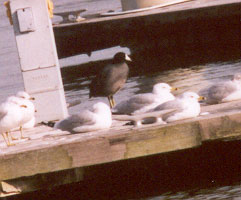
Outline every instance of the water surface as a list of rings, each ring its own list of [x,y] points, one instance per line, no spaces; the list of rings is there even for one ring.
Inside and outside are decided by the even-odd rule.
[[[186,91],[191,91],[199,93],[199,92],[215,82],[226,80],[231,78],[234,73],[241,73],[241,63],[240,59],[235,61],[215,63],[208,63],[204,65],[199,65],[186,68],[185,67],[176,69],[172,69],[153,73],[151,70],[149,73],[146,72],[143,74],[138,73],[138,66],[133,66],[133,70],[130,65],[130,74],[135,74],[135,76],[130,76],[127,81],[123,89],[121,89],[118,93],[114,95],[117,103],[130,97],[135,94],[143,93],[147,92],[151,92],[154,84],[160,82],[164,82],[169,84],[174,87],[178,87],[179,89],[175,94],[177,95]],[[80,99],[82,103],[70,109],[70,112],[73,113],[88,107],[99,101],[104,101],[102,102],[108,103],[107,98],[102,97],[89,99],[89,85],[94,76],[94,75],[85,76],[84,72],[82,70],[81,66],[75,66],[71,67],[62,69],[63,80],[64,84],[66,97],[68,102],[74,101]],[[92,66],[98,66],[98,62],[92,64]],[[144,66],[147,68],[149,66]]]
[[[151,92],[152,88],[155,83],[162,82],[168,83],[172,86],[180,88],[175,94],[176,95],[186,91],[191,91],[198,92],[209,85],[222,80],[229,79],[234,73],[241,72],[241,59],[230,59],[230,61],[223,62],[208,62],[191,66],[184,64],[178,68],[174,69],[170,69],[170,67],[157,66],[155,71],[142,70],[137,66],[130,65],[130,75],[123,89],[118,92],[114,97],[117,103],[128,98],[135,94]],[[116,185],[123,190],[123,195],[113,196],[113,195],[108,198],[100,197],[94,199],[132,199],[159,200],[174,199],[193,200],[216,199],[241,200],[241,176],[241,165],[240,168],[240,175],[236,167],[236,172],[230,177],[233,167],[228,168],[225,164],[227,168],[222,171],[227,177],[218,181],[214,178],[209,180],[207,184],[193,185],[189,184],[189,187],[184,187],[187,183],[188,177],[183,177],[178,189],[176,185],[172,185],[169,189],[165,190],[162,188],[154,187],[155,184],[149,187],[143,183],[143,188],[153,187],[154,191],[148,191],[142,196],[137,194],[132,198],[125,194],[124,188],[128,191],[136,191],[128,186],[122,188],[121,185]],[[106,98],[95,98],[89,99],[89,91],[88,86],[99,68],[100,60],[110,59],[116,52],[121,50],[130,53],[127,48],[123,49],[116,47],[105,51],[94,52],[92,56],[82,55],[60,60],[61,70],[63,78],[65,93],[67,102],[71,102],[80,99],[82,103],[69,109],[70,114],[81,112],[82,109],[88,108],[96,102],[101,101],[108,103]],[[12,28],[5,17],[5,10],[3,6],[0,7],[0,55],[1,57],[0,62],[1,66],[0,71],[0,103],[8,96],[23,88],[22,78],[19,67],[18,58],[15,41]],[[56,12],[79,8],[87,8],[86,14],[105,12],[111,9],[120,9],[120,2],[116,0],[77,0],[73,1],[65,0],[54,0]],[[92,67],[92,73],[84,69],[80,63],[90,63]],[[50,195],[49,199],[57,200],[62,198]],[[67,193],[71,193],[74,197],[74,192],[70,189],[73,187],[67,189]],[[163,181],[152,177],[157,183]],[[226,158],[226,164],[233,161]],[[235,147],[240,149],[240,142]],[[149,69],[151,66],[140,66]],[[138,182],[132,182],[133,185],[138,185]],[[76,199],[87,199],[80,196]],[[34,199],[38,199],[36,195],[33,194]],[[0,0],[1,6],[4,0]],[[233,156],[236,158],[241,154]],[[196,179],[192,182],[198,182]],[[92,188],[94,189],[98,191],[98,188]],[[66,197],[65,199],[74,199]],[[175,173],[171,175],[175,177]],[[76,190],[76,193],[80,188]],[[57,192],[61,193],[61,190]]]

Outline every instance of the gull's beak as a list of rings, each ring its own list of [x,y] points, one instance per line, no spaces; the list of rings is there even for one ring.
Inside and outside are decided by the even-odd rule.
[[[35,100],[35,98],[34,97],[30,97],[30,100]]]
[[[203,96],[200,96],[198,99],[198,101],[206,100],[207,99]]]
[[[27,106],[25,105],[20,105],[20,107],[27,108]]]
[[[172,86],[171,91],[177,91],[179,89],[174,87],[173,87]]]
[[[130,57],[126,54],[125,55],[125,60],[130,61],[132,61]]]

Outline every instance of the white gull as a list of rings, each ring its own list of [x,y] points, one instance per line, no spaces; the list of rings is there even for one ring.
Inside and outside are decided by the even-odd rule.
[[[85,132],[87,132],[110,128],[112,123],[112,116],[111,111],[109,106],[104,103],[100,102],[99,102],[95,104],[94,104],[92,109],[90,110],[85,110],[77,114],[72,115],[60,121],[55,124],[54,128],[63,130],[64,131],[68,131],[72,133]]]
[[[231,80],[220,82],[213,85],[208,88],[206,92],[207,94],[206,93],[207,100],[205,101],[209,104],[214,104],[232,101],[241,99],[241,74],[235,74],[232,78]]]
[[[14,145],[15,144],[11,143],[10,135],[11,137],[10,132],[11,130],[19,127],[22,119],[23,117],[23,110],[27,109],[27,105],[21,104],[19,104],[19,99],[16,97],[11,97],[11,100],[5,102],[0,105],[0,131],[5,141],[8,146]]]
[[[167,101],[176,99],[175,98],[174,96],[171,92],[172,90],[176,90],[176,88],[173,88],[166,83],[158,83],[153,86],[153,88],[152,93],[147,93],[134,95],[134,96],[126,100],[121,102],[114,107],[113,112],[113,113],[124,114],[137,114],[144,113]]]
[[[166,102],[156,107],[153,111],[159,111],[163,110],[174,109],[174,111],[162,116],[162,120],[167,123],[179,120],[181,120],[196,117],[200,114],[200,105],[199,100],[203,100],[204,98],[193,92],[184,92],[184,93],[180,95],[174,100]]]

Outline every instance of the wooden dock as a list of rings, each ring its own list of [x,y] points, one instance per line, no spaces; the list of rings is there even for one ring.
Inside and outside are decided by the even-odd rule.
[[[32,130],[26,131],[25,134],[31,140],[21,141],[12,147],[6,147],[2,138],[0,138],[0,175],[1,185],[0,196],[5,196],[23,193],[70,183],[82,181],[88,178],[89,171],[85,173],[86,167],[123,160],[160,154],[193,148],[197,148],[208,141],[220,141],[241,140],[241,101],[234,102],[202,107],[202,112],[209,112],[209,114],[195,118],[165,125],[146,125],[141,128],[135,128],[129,125],[125,126],[115,121],[110,130],[106,130],[80,134],[72,134],[53,129],[45,126],[38,126]],[[14,132],[15,137],[20,133]]]
[[[202,107],[202,112],[210,112],[210,114],[192,119],[164,125],[147,125],[137,129],[132,126],[124,126],[118,122],[114,122],[110,130],[79,134],[72,134],[53,129],[46,126],[40,125],[24,133],[31,139],[16,142],[16,146],[6,147],[2,137],[0,137],[0,197],[24,193],[82,181],[93,175],[91,169],[85,170],[91,166],[100,166],[106,163],[114,164],[118,161],[136,159],[153,155],[160,155],[172,152],[200,147],[207,142],[236,140],[241,141],[241,101]],[[164,36],[171,36],[179,39],[187,36],[187,32],[192,34],[188,41],[195,45],[191,45],[191,49],[196,47],[205,49],[207,42],[211,44],[218,39],[220,46],[214,48],[231,45],[237,55],[240,55],[240,30],[240,0],[234,0],[226,1],[222,0],[210,1],[198,0],[169,8],[150,10],[151,11],[112,17],[91,18],[79,23],[58,25],[54,27],[59,56],[64,57],[81,53],[88,53],[92,51],[117,45],[128,46],[132,51],[136,51],[137,44],[144,33],[148,35],[148,39],[153,38],[161,39],[164,48],[172,44],[170,39],[166,40]],[[0,95],[1,100],[23,88],[17,52],[12,28],[5,17],[5,9],[0,6],[0,14],[1,18],[0,33],[3,40],[0,55],[1,72],[5,72],[0,74],[0,87],[9,92]],[[140,31],[142,24],[159,31],[161,23],[161,33],[153,36],[148,32]],[[179,44],[175,42],[173,48],[177,46],[185,47],[187,40],[180,40]],[[6,86],[6,70],[10,81]],[[122,35],[118,35],[120,30],[125,30]],[[15,137],[19,135],[18,131],[14,133]],[[179,32],[184,26],[185,30]],[[208,34],[203,34],[205,30]],[[72,35],[75,30],[75,36]]]
[[[145,52],[149,49],[155,49],[155,53],[158,50],[164,58],[167,53],[176,56],[180,54],[192,57],[193,52],[197,52],[197,60],[200,54],[206,54],[211,51],[223,55],[228,53],[223,50],[230,47],[228,51],[237,57],[240,56],[240,45],[241,41],[240,36],[240,12],[241,0],[195,0],[183,3],[167,7],[154,9],[146,11],[122,15],[104,17],[99,14],[85,16],[81,15],[87,19],[78,23],[61,24],[54,26],[54,31],[59,58],[71,56],[79,54],[89,54],[93,51],[120,45],[120,46],[129,47],[132,54]],[[214,56],[210,55],[209,59]]]

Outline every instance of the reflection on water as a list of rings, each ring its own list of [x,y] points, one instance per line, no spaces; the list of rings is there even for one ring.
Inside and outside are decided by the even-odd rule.
[[[151,92],[153,85],[158,82],[165,82],[170,84],[172,86],[180,88],[175,94],[179,94],[185,91],[191,91],[198,92],[206,87],[210,84],[226,79],[230,78],[233,73],[241,72],[241,61],[237,59],[237,61],[218,63],[194,66],[193,67],[185,68],[172,69],[164,71],[160,71],[153,73],[152,71],[143,73],[145,74],[138,73],[138,67],[130,63],[130,73],[131,75],[128,80],[123,89],[113,96],[115,97],[117,103],[130,97],[135,94],[149,92]],[[88,86],[93,78],[97,70],[101,69],[102,66],[104,66],[105,62],[94,62],[84,66],[77,66],[65,68],[62,69],[62,73],[66,97],[68,102],[74,101],[80,98],[82,103],[70,109],[70,113],[77,112],[84,108],[87,108],[98,101],[102,101],[108,103],[107,98],[95,98],[89,99],[89,90]]]
[[[95,174],[92,174],[93,180],[86,181],[82,186],[81,183],[68,186],[51,191],[42,191],[21,197],[12,197],[12,199],[33,199],[62,200],[83,199],[87,200],[92,199],[114,200],[118,199],[159,200],[174,199],[197,200],[216,199],[241,200],[241,191],[240,187],[241,181],[240,146],[240,141],[232,145],[220,146],[219,148],[215,145],[200,154],[203,148],[179,154],[162,155],[136,160],[129,160],[122,163],[112,163],[112,167],[108,165],[100,166],[94,166],[97,174],[99,177],[97,181]],[[155,71],[148,69],[153,66],[144,66],[146,70],[141,69],[132,64],[130,65],[131,71],[130,76],[124,88],[114,96],[117,103],[135,94],[147,92],[151,91],[154,84],[158,82],[166,82],[180,89],[174,94],[178,94],[188,90],[197,92],[204,88],[211,83],[228,78],[233,74],[237,72],[241,72],[241,60],[226,62],[218,62],[200,65],[196,64],[192,66],[192,54],[188,54],[175,62],[181,67],[174,69],[167,69],[157,65]],[[62,68],[62,72],[66,97],[68,102],[81,99],[81,104],[75,106],[69,109],[70,113],[80,112],[82,109],[87,108],[99,100],[108,103],[106,98],[96,98],[88,99],[89,91],[88,86],[97,70],[100,70],[105,61],[99,62],[92,62],[88,57],[80,58],[76,56],[69,61],[61,60],[61,66],[66,66],[76,64],[81,60],[87,62],[91,62],[86,65],[87,69],[82,65],[78,66]],[[10,41],[1,46],[1,50],[7,55],[0,62],[2,65],[2,77],[0,81],[1,90],[0,101],[9,94],[13,94],[18,89],[23,87],[19,80],[20,73],[19,67],[6,69],[12,62],[17,63],[17,54],[15,44],[13,39],[13,31],[8,25],[7,19],[1,18],[2,29],[6,30],[7,35],[2,33],[4,41]],[[84,8],[88,10],[85,14],[91,14],[120,8],[120,0],[54,0],[56,12],[72,9]],[[223,57],[229,55],[227,49],[217,49]],[[200,54],[199,56],[205,61],[210,59],[213,54],[209,57]],[[164,57],[166,63],[171,63],[172,57]],[[99,54],[101,59],[110,57]],[[1,11],[5,15],[5,11],[2,6]],[[183,61],[191,63],[185,65]],[[149,54],[155,54],[152,50]],[[88,169],[85,169],[85,173],[88,173]],[[210,50],[211,53],[216,52]]]
[[[214,200],[212,199],[219,200],[240,200],[241,198],[241,189],[240,185],[235,185],[237,186],[231,186],[215,187],[208,189],[193,190],[186,192],[180,192],[174,193],[168,192],[170,193],[165,193],[162,195],[157,197],[144,199],[147,200],[193,200]]]

